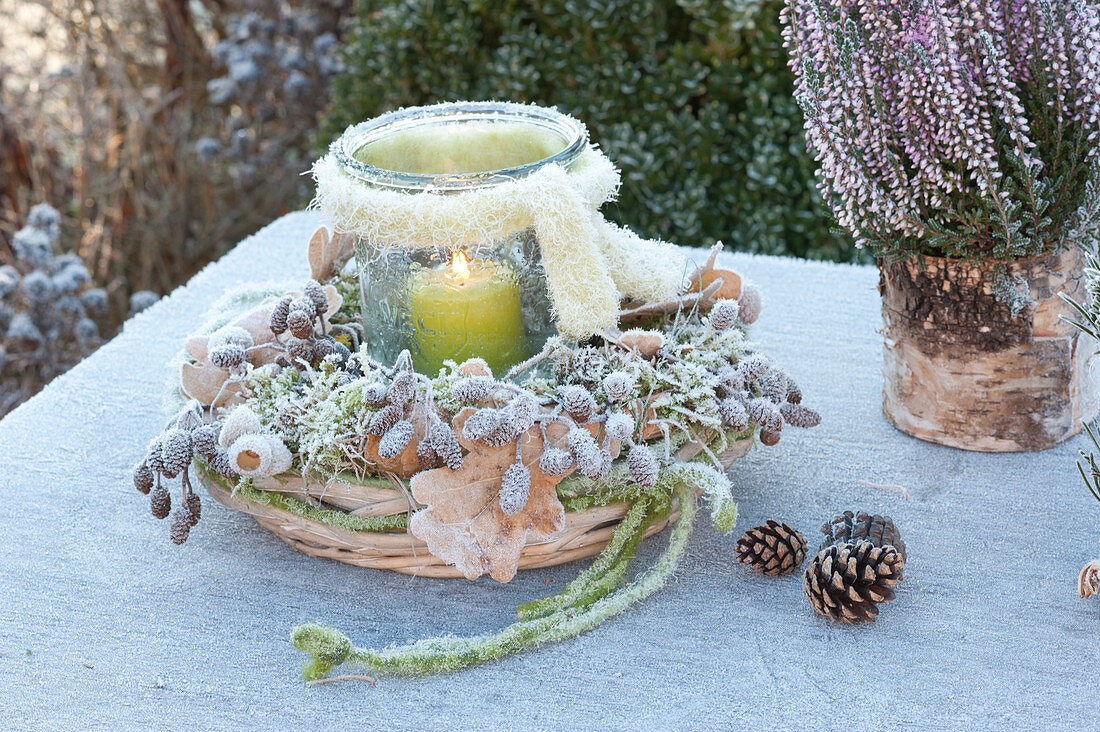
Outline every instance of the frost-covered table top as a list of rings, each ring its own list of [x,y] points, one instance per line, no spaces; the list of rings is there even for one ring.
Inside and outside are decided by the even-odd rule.
[[[434,580],[356,568],[299,554],[244,517],[207,500],[203,520],[184,547],[175,547],[130,483],[129,470],[160,425],[165,366],[215,297],[240,283],[307,277],[303,246],[318,219],[294,213],[260,232],[164,301],[132,320],[121,335],[0,423],[0,728],[265,727],[310,729],[537,728],[672,728],[774,726],[821,728],[1100,725],[1094,673],[1100,662],[1100,603],[1076,599],[1075,579],[1080,566],[1100,552],[1100,506],[1086,492],[1072,464],[1083,437],[1041,454],[984,455],[931,446],[899,434],[880,415],[880,322],[875,269],[734,254],[726,260],[763,287],[766,308],[753,333],[763,348],[787,366],[826,421],[813,431],[786,430],[778,448],[752,452],[731,471],[742,516],[734,536],[719,537],[701,516],[677,580],[648,601],[581,638],[447,677],[306,686],[296,674],[303,656],[287,640],[292,625],[319,620],[346,631],[357,644],[380,646],[441,633],[471,634],[509,624],[517,604],[556,589],[576,574],[576,566],[521,572],[513,582]],[[774,517],[800,528],[812,543],[820,524],[847,507],[891,514],[908,545],[909,562],[897,598],[871,627],[843,628],[813,615],[796,577],[773,579],[752,575],[731,558],[739,531]],[[648,540],[639,563],[653,561],[664,536]],[[860,482],[903,485],[910,495],[869,487]]]

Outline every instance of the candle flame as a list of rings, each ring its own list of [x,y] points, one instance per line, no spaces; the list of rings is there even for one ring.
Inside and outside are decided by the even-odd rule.
[[[452,273],[455,278],[461,280],[469,279],[469,273],[468,260],[462,250],[457,250],[452,259]]]

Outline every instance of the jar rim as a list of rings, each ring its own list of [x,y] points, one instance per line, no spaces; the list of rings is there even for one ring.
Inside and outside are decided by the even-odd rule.
[[[454,191],[493,186],[515,181],[549,165],[557,163],[567,167],[578,159],[588,145],[587,129],[581,122],[552,108],[508,102],[457,102],[406,108],[383,114],[373,119],[348,128],[342,136],[332,143],[330,150],[344,172],[366,183],[377,186],[415,191]],[[563,139],[563,148],[552,155],[517,166],[492,170],[466,173],[415,173],[386,169],[363,162],[355,157],[355,153],[370,143],[396,133],[441,124],[452,124],[456,122],[510,122],[528,125],[555,133]]]

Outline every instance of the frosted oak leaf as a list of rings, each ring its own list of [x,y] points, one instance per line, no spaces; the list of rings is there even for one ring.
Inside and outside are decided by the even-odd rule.
[[[550,539],[565,526],[565,511],[557,496],[557,485],[570,471],[554,477],[541,470],[539,460],[545,448],[566,448],[566,436],[573,423],[561,421],[547,424],[545,442],[538,424],[518,436],[520,462],[530,471],[530,488],[526,504],[515,515],[508,515],[501,509],[499,497],[504,475],[517,459],[516,441],[494,448],[464,436],[462,426],[477,409],[465,407],[452,421],[458,441],[468,451],[459,470],[444,467],[417,473],[410,482],[413,499],[427,507],[410,516],[409,532],[425,542],[433,555],[454,566],[469,580],[487,574],[502,583],[514,578],[522,549],[526,544]],[[617,455],[619,444],[612,442],[612,453]],[[592,425],[588,428],[595,433],[599,426]]]

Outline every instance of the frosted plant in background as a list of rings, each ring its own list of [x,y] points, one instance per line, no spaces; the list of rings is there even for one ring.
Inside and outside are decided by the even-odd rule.
[[[26,225],[12,236],[11,243],[14,263],[0,266],[0,417],[37,391],[56,376],[70,368],[100,344],[100,326],[108,308],[108,295],[102,288],[90,287],[89,272],[79,256],[72,253],[57,255],[54,250],[60,231],[60,213],[48,204],[40,203],[30,210]],[[135,294],[132,306],[144,307],[157,295],[146,292]]]
[[[246,183],[262,179],[268,170],[308,165],[307,157],[318,114],[326,105],[329,78],[344,69],[337,53],[340,18],[351,9],[351,0],[326,0],[316,3],[295,5],[267,0],[242,4],[245,9],[229,13],[225,23],[226,37],[214,46],[211,53],[223,74],[207,83],[208,102],[226,111],[223,139],[206,136],[194,141],[194,152],[201,161],[215,160],[229,164],[236,178]]]
[[[1096,7],[1082,0],[914,0],[905,3],[870,0],[788,0],[783,13],[784,35],[809,144],[818,160],[821,190],[842,226],[853,234],[859,246],[870,246],[886,256],[921,252],[946,256],[1014,258],[1078,243],[1093,235],[1100,220],[1100,200],[1097,133],[1100,122],[1100,20]]]

